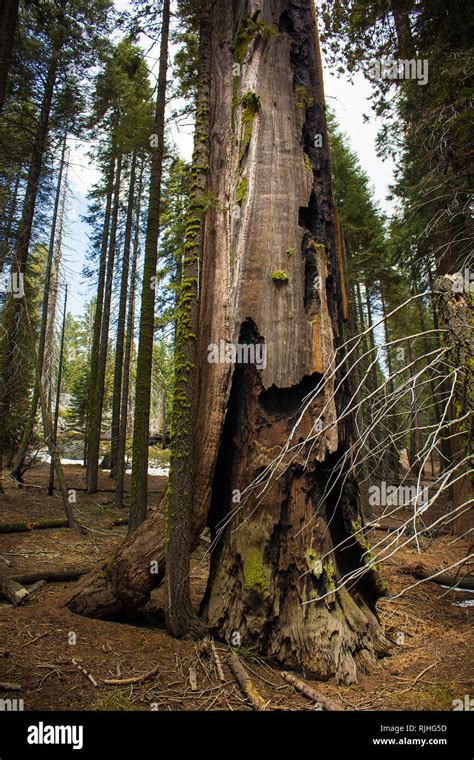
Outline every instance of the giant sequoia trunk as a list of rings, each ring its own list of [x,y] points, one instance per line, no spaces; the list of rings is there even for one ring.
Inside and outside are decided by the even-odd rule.
[[[361,565],[363,550],[352,534],[360,523],[357,488],[342,460],[350,442],[350,427],[337,419],[347,400],[347,390],[332,373],[335,349],[342,342],[343,289],[341,261],[333,203],[320,61],[313,4],[308,0],[234,3],[234,10],[224,3],[216,13],[215,28],[229,30],[228,45],[214,44],[210,129],[228,146],[222,171],[223,152],[218,140],[211,139],[210,190],[231,207],[225,216],[218,205],[211,212],[204,254],[201,335],[201,428],[208,431],[199,460],[200,481],[196,496],[211,501],[210,523],[219,530],[217,548],[211,558],[211,573],[205,607],[209,626],[227,640],[237,631],[242,642],[290,667],[302,667],[322,679],[334,675],[344,683],[356,679],[356,666],[368,663],[384,646],[373,608],[380,589],[372,570],[356,586],[337,590],[343,576]],[[235,344],[265,343],[267,360],[262,372],[254,365],[209,364],[206,360],[207,346],[222,339]],[[233,94],[230,90],[232,67],[236,62],[242,65]],[[285,446],[293,429],[292,448]],[[302,414],[309,393],[313,399]],[[237,203],[241,214],[231,213]]]
[[[315,15],[312,0],[219,1],[213,6],[212,19],[208,191],[211,201],[206,214],[201,281],[201,308],[198,353],[199,381],[193,530],[194,542],[207,521],[218,543],[211,557],[211,572],[203,608],[209,627],[226,640],[238,631],[242,642],[290,667],[301,667],[323,679],[335,675],[342,683],[355,680],[357,667],[367,665],[386,648],[374,610],[382,586],[371,568],[355,583],[339,588],[343,576],[363,566],[365,540],[359,532],[360,518],[357,487],[344,456],[350,444],[350,425],[340,417],[349,393],[340,374],[333,375],[335,349],[341,344],[344,307],[341,259],[337,241]],[[83,581],[70,602],[70,609],[97,617],[142,604],[163,576],[163,518],[157,514],[148,519],[109,563]],[[209,362],[208,345],[221,342],[264,346],[267,364]],[[285,447],[293,427],[292,448]]]

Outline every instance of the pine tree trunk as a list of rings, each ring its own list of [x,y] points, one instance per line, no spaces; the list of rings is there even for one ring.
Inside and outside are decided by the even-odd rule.
[[[171,453],[169,487],[166,506],[167,512],[166,599],[165,616],[168,630],[175,636],[203,634],[204,628],[196,616],[190,599],[190,562],[193,497],[196,472],[194,446],[197,405],[197,338],[199,331],[199,275],[203,241],[206,197],[206,183],[209,154],[208,139],[209,125],[210,45],[210,25],[209,8],[203,7],[201,17],[198,89],[191,188],[186,227],[184,255],[178,301],[174,360],[175,369],[171,433]],[[165,438],[165,421],[163,417],[163,442]]]
[[[99,337],[96,356],[93,352],[91,359],[90,402],[88,421],[87,463],[87,487],[88,493],[97,493],[99,455],[103,408],[105,374],[106,368],[111,301],[116,243],[116,237],[119,203],[120,183],[122,159],[119,154],[116,164],[113,197],[113,210],[107,214],[104,224],[103,240],[107,237],[108,245],[108,253],[106,259],[106,272],[104,267],[104,277],[101,281],[102,269],[102,258],[99,279],[97,305],[99,310],[99,290],[102,294],[100,309],[100,323],[98,327]],[[110,221],[110,236],[108,229]]]
[[[391,338],[390,330],[387,317],[387,310],[384,290],[381,284],[380,291],[380,297],[381,301],[385,342],[387,346],[387,350],[386,357],[389,376],[388,383],[388,388],[391,395],[394,395],[395,387],[393,377],[393,367],[392,354],[393,348],[390,344]],[[397,480],[399,479],[400,468],[399,443],[396,441],[389,445],[387,455],[387,463],[390,474]],[[392,415],[386,422],[388,430],[392,436],[396,436],[397,430],[397,425]]]
[[[43,430],[46,443],[57,478],[66,515],[68,528],[76,528],[77,526],[71,504],[69,500],[69,494],[65,479],[60,457],[54,440],[52,414],[47,402],[46,395],[41,380],[41,373],[39,359],[34,343],[32,343],[33,360],[35,368],[36,380],[39,390],[39,399],[42,415]],[[25,306],[25,314],[30,334],[33,335],[33,329],[27,306]]]
[[[85,450],[84,462],[88,465],[88,458],[89,439],[93,434],[92,428],[97,416],[98,400],[98,368],[102,319],[104,296],[107,256],[109,240],[110,224],[115,174],[115,164],[116,158],[113,144],[107,179],[107,193],[101,244],[96,304],[94,317],[91,352],[89,383],[89,399],[87,413],[86,433],[84,446]]]
[[[117,474],[116,470],[118,457],[118,444],[120,424],[121,394],[123,370],[125,327],[127,298],[129,283],[129,271],[133,218],[133,210],[135,199],[135,188],[136,154],[133,153],[130,170],[129,189],[123,254],[122,261],[121,284],[119,302],[119,310],[117,322],[117,328],[114,371],[112,407],[111,438],[111,477],[115,478]]]
[[[56,79],[59,57],[60,39],[56,39],[49,63],[37,128],[32,152],[22,210],[22,214],[19,223],[14,252],[13,272],[23,276],[26,269],[36,202],[46,146],[51,108]],[[10,446],[9,419],[13,391],[17,374],[21,372],[21,367],[14,365],[17,356],[16,347],[17,332],[21,319],[22,299],[8,296],[4,312],[1,378],[0,429],[0,459]]]
[[[141,199],[144,165],[142,158],[136,203],[135,222],[135,229],[130,280],[130,296],[127,319],[124,360],[123,365],[123,382],[121,390],[121,406],[117,456],[116,479],[115,506],[119,508],[123,508],[125,467],[125,458],[127,431],[131,362],[133,344],[135,313],[136,275],[139,243],[140,225]]]
[[[52,220],[46,267],[38,350],[38,358],[42,378],[44,374],[44,360],[47,328],[50,315],[49,305],[50,301],[51,279],[52,269],[56,240],[56,232],[64,173],[67,138],[67,131],[66,129],[63,140]],[[29,413],[12,469],[12,476],[18,480],[22,479],[22,469],[34,429],[39,398],[39,389],[35,382]]]
[[[2,112],[6,93],[9,69],[11,62],[11,58],[19,8],[19,0],[2,0],[2,4],[0,10],[0,113]]]
[[[9,193],[9,207],[7,220],[5,226],[2,230],[2,242],[0,250],[0,270],[4,271],[4,266],[8,258],[9,254],[10,241],[12,236],[13,223],[14,223],[17,205],[19,187],[20,185],[20,174],[18,173],[15,178],[13,185],[13,189]],[[3,211],[6,214],[7,209],[5,204]]]
[[[63,366],[65,331],[67,311],[67,303],[68,289],[66,284],[65,289],[63,315],[61,333],[60,349],[59,354],[55,405],[54,414],[52,422],[52,445],[57,450],[57,434],[59,417],[61,389]],[[53,458],[51,456],[48,487],[48,495],[53,495],[54,491],[54,480],[55,466]],[[63,234],[61,230],[60,236]]]
[[[387,646],[375,615],[375,602],[383,589],[375,569],[368,564],[365,574],[349,588],[339,586],[344,575],[362,568],[365,542],[357,532],[361,524],[356,485],[344,459],[352,438],[349,420],[337,421],[347,399],[344,383],[332,376],[335,348],[342,343],[343,296],[333,207],[321,68],[312,0],[265,0],[259,3],[239,1],[213,5],[211,50],[209,196],[215,200],[206,211],[200,302],[199,379],[192,547],[207,519],[218,541],[203,609],[210,627],[225,640],[238,631],[242,643],[285,664],[326,679],[334,674],[339,682],[354,682],[358,668],[370,667]],[[68,604],[74,611],[101,617],[143,604],[164,573],[163,517],[159,511],[144,522],[110,561],[86,579]],[[253,346],[264,343],[267,349],[266,366],[209,362],[208,346],[221,340]],[[299,424],[292,443],[313,433],[316,418],[321,417],[324,431],[294,454],[283,450],[307,393],[315,396]],[[264,493],[249,486],[277,457],[276,475]],[[233,63],[243,63],[235,93],[232,83]],[[315,147],[315,134],[323,135],[323,148]],[[324,374],[324,387],[317,391]]]
[[[437,278],[436,285],[441,320],[446,326],[445,344],[450,350],[449,358],[452,369],[452,381],[454,388],[454,399],[451,403],[448,418],[456,422],[449,427],[451,460],[454,476],[450,492],[452,500],[452,508],[458,510],[452,528],[454,534],[463,535],[474,528],[474,512],[472,502],[474,477],[473,472],[473,452],[474,430],[472,412],[474,397],[474,373],[473,369],[474,337],[472,309],[470,301],[472,294],[464,291],[460,292],[455,286],[455,277],[448,275]]]
[[[157,145],[153,149],[150,178],[150,189],[147,222],[141,303],[135,397],[134,433],[133,438],[131,500],[129,522],[129,531],[132,532],[145,520],[147,513],[148,452],[153,344],[155,321],[155,292],[154,285],[156,276],[160,219],[161,186],[164,150],[164,131],[166,96],[166,81],[168,66],[168,52],[170,9],[170,0],[164,0],[161,32],[160,57],[154,132]]]

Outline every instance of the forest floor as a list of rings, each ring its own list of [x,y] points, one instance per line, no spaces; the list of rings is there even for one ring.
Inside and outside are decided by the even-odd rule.
[[[31,596],[26,604],[17,607],[0,600],[0,680],[22,684],[19,692],[2,692],[1,698],[23,698],[25,710],[250,710],[225,660],[229,649],[224,643],[215,642],[224,667],[225,681],[220,683],[213,660],[199,642],[173,640],[166,632],[160,601],[162,591],[156,590],[146,608],[132,619],[118,622],[92,620],[75,615],[62,605],[72,583],[48,583]],[[385,633],[394,641],[390,655],[379,661],[373,672],[359,676],[359,683],[349,686],[307,681],[321,695],[342,710],[452,710],[452,701],[474,693],[474,681],[470,656],[472,607],[454,604],[473,597],[464,591],[449,591],[429,581],[413,586],[397,599],[382,599],[377,606]],[[77,489],[76,517],[90,530],[85,535],[58,528],[0,535],[0,553],[11,565],[0,559],[0,576],[89,565],[107,556],[122,541],[128,528],[112,524],[115,519],[125,517],[125,510],[114,509],[112,483],[107,473],[100,473],[98,495],[85,494],[83,467],[66,465],[68,487]],[[434,573],[467,555],[469,542],[446,535],[421,538],[421,556],[413,545],[401,548],[381,569],[393,596],[417,581],[406,569],[420,564]],[[48,466],[40,465],[26,472],[24,489],[5,478],[5,495],[0,495],[0,523],[63,517],[60,497],[45,495]],[[282,679],[277,665],[241,647],[238,655],[270,709],[313,710],[315,706]],[[209,544],[203,540],[192,558],[192,594],[197,604],[205,590],[208,568],[206,554]],[[158,666],[158,673],[150,679],[134,685],[102,685],[102,678],[122,679],[142,674]],[[158,506],[166,484],[166,477],[150,477],[151,506]],[[73,659],[97,680],[97,687],[72,663]],[[384,534],[377,530],[372,542]]]

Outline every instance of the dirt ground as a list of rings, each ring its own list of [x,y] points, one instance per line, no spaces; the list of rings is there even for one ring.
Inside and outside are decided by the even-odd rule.
[[[25,710],[251,710],[225,661],[229,650],[226,644],[216,642],[226,680],[220,683],[213,658],[200,642],[174,640],[166,633],[160,602],[161,590],[156,590],[146,608],[132,619],[113,622],[91,620],[72,614],[62,604],[70,589],[71,583],[48,583],[31,596],[26,604],[17,607],[0,600],[0,682],[19,683],[22,691],[2,691],[1,698],[23,698]],[[339,710],[451,710],[453,700],[473,693],[471,620],[474,609],[452,604],[473,597],[464,591],[449,591],[429,581],[416,585],[397,599],[382,599],[378,606],[381,622],[394,647],[387,657],[379,661],[374,671],[360,676],[357,684],[349,686],[307,681],[323,699],[330,699]],[[79,466],[65,466],[69,488],[78,489],[75,511],[80,523],[89,529],[86,535],[60,528],[0,535],[0,576],[94,564],[107,555],[122,541],[128,528],[112,524],[115,519],[126,517],[126,510],[114,509],[112,483],[106,472],[100,474],[99,494],[87,495],[84,490],[84,469]],[[426,570],[437,571],[468,554],[469,542],[443,534],[421,538],[421,556],[413,545],[403,548],[383,564],[382,572],[389,585],[392,597],[417,581],[406,569],[422,563]],[[5,479],[5,495],[0,495],[0,523],[63,516],[60,498],[46,496],[47,467],[43,464],[27,472],[24,489]],[[284,681],[276,664],[242,648],[238,655],[269,708],[312,711],[316,706]],[[204,592],[208,570],[206,552],[209,546],[204,539],[192,558],[192,591],[196,604]],[[156,508],[165,489],[166,477],[152,477],[149,484],[151,505]],[[103,685],[103,679],[124,679],[146,673],[157,666],[157,674],[141,683],[122,685]],[[387,534],[379,529],[369,536],[373,542]],[[97,686],[73,663],[73,659],[95,679]],[[463,565],[461,575],[473,569]],[[384,526],[398,524],[384,519]]]

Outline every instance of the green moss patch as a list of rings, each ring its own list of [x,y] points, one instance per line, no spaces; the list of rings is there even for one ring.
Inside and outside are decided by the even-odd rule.
[[[272,280],[277,284],[283,284],[288,282],[289,281],[289,277],[287,273],[281,270],[277,270],[272,273]]]

